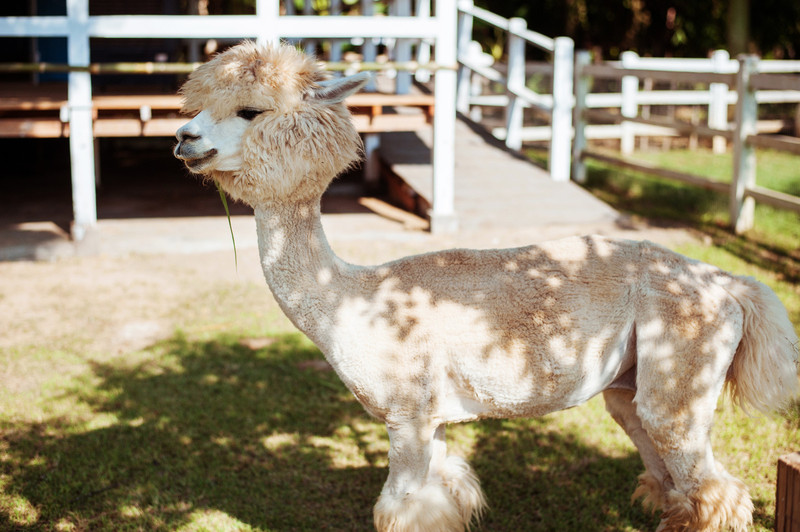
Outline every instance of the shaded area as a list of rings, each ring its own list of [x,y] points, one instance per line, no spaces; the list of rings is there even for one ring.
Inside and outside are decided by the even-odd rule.
[[[24,530],[50,529],[65,521],[87,529],[128,529],[171,530],[193,521],[200,510],[222,512],[239,523],[261,530],[372,530],[372,507],[385,478],[385,431],[366,416],[332,372],[321,369],[318,351],[299,335],[291,334],[249,343],[230,338],[193,342],[179,336],[150,348],[160,362],[97,364],[92,375],[66,393],[91,406],[93,422],[53,419],[34,424],[8,423],[1,428],[8,450],[0,466],[4,478],[3,493],[21,497],[39,513],[27,520],[0,512],[0,528]],[[572,436],[553,433],[549,420],[485,421],[474,425],[477,436],[472,460],[491,504],[481,530],[592,530],[653,529],[658,520],[628,501],[642,466],[637,454],[614,458]],[[349,458],[353,465],[340,465]]]
[[[214,186],[191,174],[172,154],[174,138],[99,138],[97,205],[98,219],[157,218],[209,216],[225,216],[224,210]],[[73,216],[69,148],[68,139],[1,139],[0,156],[4,160],[3,194],[0,198],[0,228],[31,222],[54,222],[67,232]],[[333,194],[326,195],[323,212],[370,212],[358,204],[357,195],[362,180],[360,168],[340,178],[334,184]],[[252,209],[242,204],[230,202],[231,215],[252,214]]]

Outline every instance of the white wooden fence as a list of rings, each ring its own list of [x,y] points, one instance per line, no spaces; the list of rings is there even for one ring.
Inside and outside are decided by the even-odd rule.
[[[459,19],[458,56],[459,68],[457,109],[464,114],[469,113],[470,105],[503,105],[506,109],[506,124],[504,140],[509,148],[519,150],[522,145],[523,108],[531,106],[541,110],[550,117],[550,131],[549,170],[553,179],[557,181],[568,181],[570,174],[570,141],[572,133],[571,112],[573,105],[573,64],[574,42],[566,37],[551,38],[528,29],[525,20],[520,18],[506,19],[474,5],[472,0],[460,0],[458,4]],[[507,33],[508,66],[506,74],[482,61],[480,53],[476,53],[472,43],[473,22],[476,18]],[[526,42],[551,54],[552,61],[541,66],[540,70],[552,78],[552,91],[548,94],[536,93],[528,88],[526,82]],[[472,75],[478,75],[505,86],[506,94],[495,98],[472,93]]]
[[[505,128],[494,128],[492,132],[512,149],[519,149],[524,141],[550,141],[549,168],[553,179],[584,181],[586,171],[584,159],[591,158],[730,194],[731,223],[739,233],[753,226],[753,200],[800,212],[800,198],[758,187],[755,183],[754,147],[768,147],[800,154],[800,140],[794,137],[758,135],[756,104],[761,103],[800,103],[800,77],[786,74],[800,71],[800,61],[765,61],[752,57],[731,60],[726,51],[719,51],[706,59],[643,58],[632,52],[623,52],[621,61],[592,64],[588,52],[578,51],[573,59],[573,42],[563,37],[552,39],[527,29],[523,19],[507,19],[474,6],[471,0],[460,0],[459,5],[459,76],[457,109],[467,115],[477,106],[505,107]],[[707,178],[635,162],[626,157],[614,157],[588,149],[587,139],[618,138],[623,156],[633,153],[637,137],[672,135],[711,136],[715,153],[723,153],[731,141],[734,164],[733,184],[712,181]],[[499,68],[472,40],[473,19],[478,19],[507,33],[507,66]],[[703,124],[652,116],[650,106],[702,106],[707,108],[707,122]],[[535,93],[526,86],[526,66],[528,71],[552,78],[551,93]],[[523,126],[522,107],[532,107],[551,117],[549,126]],[[551,53],[552,61],[545,63],[525,63],[525,42]],[[594,77],[616,80],[620,92],[591,92]],[[475,78],[482,78],[505,87],[505,94],[483,94]],[[691,85],[691,90],[653,90],[653,80]],[[735,105],[735,120],[730,124],[728,108]],[[572,142],[572,155],[565,153]],[[572,160],[572,168],[565,167]]]
[[[456,0],[436,0],[435,14],[431,14],[430,0],[415,0],[417,16],[410,16],[407,7],[412,0],[397,0],[393,16],[324,16],[280,15],[280,0],[255,0],[255,15],[188,15],[154,16],[148,15],[90,16],[88,0],[66,0],[66,16],[0,17],[0,37],[66,37],[69,67],[88,67],[91,61],[89,43],[91,38],[255,39],[261,42],[276,42],[280,39],[367,39],[397,39],[408,44],[409,39],[422,42],[421,53],[430,53],[430,43],[434,48],[434,62],[439,66],[435,78],[435,101],[433,167],[433,206],[431,214],[432,231],[453,231],[456,226],[453,179],[456,82]],[[87,70],[70,71],[68,78],[68,107],[74,220],[72,230],[73,238],[80,241],[97,223],[95,184],[94,146],[92,134],[92,106],[91,73]],[[373,2],[366,0],[363,5],[371,6]]]
[[[576,53],[576,98],[574,112],[573,179],[580,182],[586,177],[584,159],[590,158],[730,194],[730,217],[732,225],[738,233],[752,228],[754,200],[800,213],[800,198],[756,186],[755,147],[765,147],[800,154],[800,138],[780,135],[758,135],[757,118],[757,102],[800,102],[800,76],[777,72],[800,71],[800,62],[778,62],[760,61],[756,56],[740,56],[732,70],[730,61],[717,61],[718,71],[703,71],[700,62],[691,72],[686,68],[656,69],[657,64],[648,60],[623,60],[621,64],[592,64],[588,51]],[[587,148],[587,132],[589,120],[623,125],[622,150],[624,155],[633,151],[635,131],[624,127],[631,124],[641,124],[678,132],[724,139],[732,142],[733,174],[731,184],[710,180],[703,176],[651,166],[623,157],[610,156]],[[664,99],[646,98],[647,94],[638,91],[639,82],[646,79],[687,82],[709,87],[702,97],[710,104],[708,125],[696,124],[670,119],[640,116],[638,110],[639,103],[663,103]],[[592,80],[599,78],[621,80],[623,86],[621,112],[613,112],[590,108],[591,95],[589,90]],[[693,95],[682,91],[670,101],[694,102]],[[727,106],[730,102],[735,104],[735,118],[730,125],[727,120]]]

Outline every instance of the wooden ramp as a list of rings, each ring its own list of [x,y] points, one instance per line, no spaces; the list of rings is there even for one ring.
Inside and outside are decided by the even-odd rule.
[[[595,227],[614,226],[620,218],[619,213],[575,184],[554,182],[547,171],[533,164],[523,157],[506,149],[502,144],[474,123],[459,118],[456,123],[455,154],[455,205],[460,232],[490,229],[525,229],[562,225]],[[416,198],[416,210],[423,210],[432,204],[431,130],[422,130],[417,132],[384,133],[381,138],[381,157],[387,170],[404,183],[406,200]]]

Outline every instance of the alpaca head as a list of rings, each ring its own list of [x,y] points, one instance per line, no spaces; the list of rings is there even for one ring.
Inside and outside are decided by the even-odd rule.
[[[192,172],[214,178],[231,197],[255,206],[273,202],[309,200],[321,195],[332,179],[360,159],[361,143],[342,100],[363,86],[369,78],[363,74],[326,82],[325,74],[312,59],[290,46],[259,46],[249,41],[228,49],[194,71],[180,91],[184,100],[182,112],[196,116],[176,132],[178,142],[173,152]]]

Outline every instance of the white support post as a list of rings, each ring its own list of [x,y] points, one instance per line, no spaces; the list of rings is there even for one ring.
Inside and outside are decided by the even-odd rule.
[[[569,37],[559,37],[554,40],[553,63],[553,106],[551,118],[551,138],[548,167],[553,181],[570,181],[570,170],[572,127],[573,90],[574,42]]]
[[[728,106],[727,102],[728,86],[723,83],[711,83],[709,87],[710,99],[708,111],[708,124],[710,128],[719,129],[727,129],[728,123]],[[713,52],[711,59],[713,71],[719,73],[725,71],[725,66],[728,62],[730,58],[728,51],[724,50],[717,50]],[[712,142],[712,147],[713,153],[718,154],[725,153],[727,146],[727,142],[724,136],[714,136]]]
[[[752,228],[754,221],[754,201],[752,197],[745,197],[746,189],[755,186],[756,178],[756,161],[754,148],[747,140],[749,136],[757,134],[757,104],[754,91],[750,86],[750,76],[757,72],[758,58],[752,55],[743,55],[738,57],[739,65],[739,70],[737,74],[737,98],[735,129],[733,140],[733,182],[731,187],[730,208],[730,221],[736,233],[741,233]]]
[[[621,111],[623,117],[635,118],[638,112],[637,96],[639,81],[637,77],[633,76],[623,76],[621,83],[622,102]],[[635,125],[633,122],[623,121],[621,125],[621,140],[620,147],[622,155],[631,155],[635,148],[635,133],[634,129]],[[631,51],[622,52],[621,59],[623,68],[635,68],[639,55]]]
[[[456,89],[456,32],[457,28],[455,0],[438,0],[436,6],[437,32],[434,51],[436,63],[443,67],[435,73],[435,94],[433,157],[433,204],[431,214],[431,232],[436,233],[454,233],[458,226],[454,203],[455,193],[454,173],[455,165],[455,129],[456,111],[455,107]]]
[[[431,46],[428,40],[423,39],[419,41],[417,51],[417,63],[424,64],[430,63],[431,57]],[[431,14],[431,4],[430,0],[416,0],[416,16],[421,20],[427,20]],[[426,83],[430,81],[431,77],[431,71],[424,69],[418,69],[414,76],[416,81],[420,83]]]
[[[260,44],[278,44],[280,37],[278,32],[280,9],[280,0],[256,0],[256,15],[258,19],[258,25],[260,32],[257,36],[257,42]]]
[[[457,57],[460,59],[469,57],[473,28],[473,16],[468,12],[473,6],[473,0],[459,0],[458,6],[461,10],[458,15]],[[458,71],[457,92],[457,110],[461,113],[465,115],[469,113],[470,104],[472,71],[464,65],[459,65]]]
[[[74,215],[71,231],[73,239],[77,241],[83,240],[96,226],[97,220],[92,109],[91,76],[88,72],[70,72],[68,78],[68,97],[70,132],[69,139],[71,163],[73,209]],[[67,0],[68,32],[68,63],[72,66],[88,66],[90,62],[90,52],[88,28],[89,18],[88,0]]]
[[[364,171],[363,169],[365,186],[368,192],[373,192],[377,190],[380,178],[380,163],[379,159],[380,137],[380,133],[364,133],[364,152],[365,156]]]
[[[585,183],[587,175],[585,163],[582,158],[582,154],[587,144],[586,133],[586,119],[583,113],[587,107],[586,102],[590,87],[590,78],[583,74],[583,68],[591,63],[591,53],[586,50],[580,50],[575,55],[574,80],[575,104],[573,108],[573,114],[574,136],[572,150],[572,179],[579,183]]]
[[[523,120],[523,100],[514,94],[525,87],[525,47],[527,42],[519,35],[527,29],[527,25],[524,19],[516,17],[509,20],[508,44],[508,62],[507,91],[509,100],[506,110],[506,136],[505,143],[508,148],[514,150],[520,150],[522,146],[522,140],[521,136]]]
[[[340,62],[342,59],[342,47],[343,41],[338,39],[332,39],[329,41],[330,47],[329,61],[334,62]],[[342,16],[342,0],[331,0],[330,7],[330,14],[333,16]],[[340,74],[338,73],[333,75],[336,77]]]
[[[412,57],[411,42],[409,39],[397,39],[395,46],[395,59],[399,62],[406,62],[410,61]],[[401,70],[397,72],[395,90],[396,94],[409,94],[411,87],[411,71]],[[395,0],[393,4],[396,16],[411,16],[411,0]]]
[[[377,55],[377,47],[373,38],[365,38],[362,47],[362,54],[364,62],[375,62]],[[364,16],[374,16],[374,0],[361,0],[361,11]],[[377,87],[373,76],[363,89],[368,92],[375,92]]]

